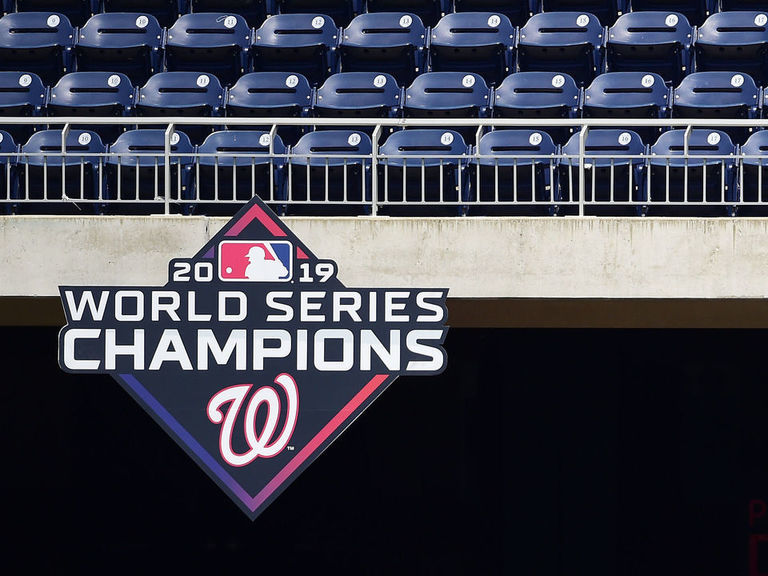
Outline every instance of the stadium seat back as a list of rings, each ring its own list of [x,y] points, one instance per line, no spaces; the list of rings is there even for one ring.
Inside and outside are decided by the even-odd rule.
[[[47,102],[47,89],[40,77],[32,73],[5,71],[0,71],[0,118],[11,116],[30,116],[35,117],[44,115]],[[34,125],[10,124],[5,124],[5,130],[12,134],[16,142],[25,142],[34,130]]]
[[[698,28],[695,46],[697,71],[710,71],[714,70],[740,72],[750,75],[759,85],[764,85],[768,79],[768,12],[750,11],[719,12],[712,15]]]
[[[319,85],[329,75],[338,71],[338,58],[337,47],[339,39],[339,30],[333,20],[325,15],[313,13],[306,14],[280,14],[267,18],[260,28],[255,30],[252,48],[253,71],[289,71],[303,74],[313,86]]]
[[[582,11],[594,14],[604,26],[609,26],[613,24],[617,17],[627,11],[629,2],[624,0],[542,0],[542,8],[544,12]]]
[[[693,73],[684,78],[674,90],[673,116],[681,118],[739,118],[746,119],[759,117],[760,92],[753,79],[748,74],[729,72],[712,71]],[[744,141],[753,128],[726,128],[731,137],[739,141]]]
[[[608,71],[626,71],[655,72],[662,76],[668,84],[677,84],[684,76],[692,71],[692,46],[694,30],[685,16],[680,13],[655,11],[624,13],[608,31],[606,46],[606,66]]]
[[[598,76],[585,90],[582,108],[584,117],[605,118],[616,118],[619,123],[618,128],[629,128],[636,132],[646,141],[655,140],[662,129],[660,128],[634,126],[631,120],[635,118],[668,118],[669,114],[671,92],[660,75],[652,73],[634,72],[609,72]]]
[[[248,65],[251,31],[246,21],[242,16],[229,13],[199,13],[182,15],[168,31],[165,49],[165,64],[168,71],[186,71],[207,72],[216,75],[223,85],[229,85],[245,72]]]
[[[580,86],[585,85],[604,70],[604,43],[605,29],[594,14],[582,12],[547,12],[533,15],[520,30],[518,44],[518,66],[520,71],[553,71],[570,74]]]
[[[75,40],[75,30],[65,15],[54,12],[20,12],[7,14],[0,18],[0,69],[4,70],[29,72],[37,74],[47,86],[55,83],[61,75],[72,70],[72,51]]]
[[[141,85],[154,73],[161,70],[162,64],[165,31],[152,14],[135,12],[137,13],[103,13],[94,15],[78,31],[78,37],[75,49],[78,71],[101,71],[106,70],[123,73],[129,77],[134,85]]]
[[[446,14],[431,31],[430,46],[430,63],[432,71],[472,71],[483,76],[487,83],[493,85],[499,84],[506,75],[514,71],[515,63],[515,51],[516,29],[504,14],[488,12],[466,12],[460,13]]]
[[[518,72],[507,77],[495,91],[492,112],[494,117],[557,118],[577,118],[581,112],[581,91],[573,78],[568,75],[554,72]],[[548,130],[549,135],[558,143],[563,143],[573,131],[568,128],[554,128]]]
[[[398,115],[402,99],[402,89],[391,75],[372,72],[345,72],[331,75],[316,92],[315,102],[313,108],[316,115],[330,117],[393,117]]]
[[[413,13],[393,12],[389,13],[370,13],[358,15],[343,31],[339,47],[342,70],[347,71],[362,71],[385,72],[395,77],[401,86],[410,84],[417,75],[425,70],[426,60],[427,31],[421,19]]]

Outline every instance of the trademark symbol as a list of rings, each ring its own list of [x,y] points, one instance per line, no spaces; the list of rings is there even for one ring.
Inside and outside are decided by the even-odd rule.
[[[285,448],[289,451],[294,451],[295,449],[296,448],[292,445],[290,445]]]

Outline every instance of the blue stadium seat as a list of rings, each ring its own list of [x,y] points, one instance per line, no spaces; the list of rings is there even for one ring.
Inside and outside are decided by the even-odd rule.
[[[768,131],[760,130],[753,133],[739,149],[740,163],[740,173],[739,182],[741,194],[741,201],[747,203],[768,203]],[[738,210],[744,213],[744,206]],[[764,207],[762,216],[766,212]]]
[[[750,75],[757,84],[764,86],[768,80],[768,12],[743,11],[722,12],[711,15],[698,29],[695,44],[696,71],[723,71],[740,72]]]
[[[687,74],[692,71],[693,54],[691,49],[694,31],[686,17],[679,13],[651,11],[647,12],[634,12],[622,15],[608,31],[606,47],[606,63],[608,71],[652,71],[662,76],[668,84],[675,85]]]
[[[64,14],[47,12],[10,13],[0,18],[0,70],[33,72],[40,76],[46,86],[55,83],[61,75],[72,70],[72,51],[75,40],[75,30]]]
[[[228,91],[224,114],[229,117],[306,117],[310,115],[313,97],[313,91],[308,81],[303,75],[286,72],[254,72],[243,75]],[[284,142],[294,144],[305,131],[304,127],[282,126],[277,129]],[[269,126],[250,126],[248,128],[269,129]],[[235,130],[235,124],[228,127]]]
[[[267,16],[268,8],[272,4],[272,0],[190,0],[190,10],[192,13],[209,12],[220,12],[224,11],[234,13],[244,17],[250,27],[256,27],[260,26]]]
[[[518,72],[507,77],[495,91],[492,111],[493,117],[506,118],[578,118],[581,113],[581,91],[572,77],[566,74],[550,72]],[[574,130],[568,128],[549,128],[547,133],[559,144],[563,144]]]
[[[604,45],[605,29],[594,15],[582,12],[552,12],[534,14],[520,30],[518,45],[518,66],[520,71],[551,71],[567,73],[582,87],[587,84],[598,74],[604,71]]]
[[[134,85],[140,85],[146,82],[153,73],[162,71],[164,42],[164,32],[155,17],[147,13],[100,13],[90,18],[83,27],[79,29],[75,50],[78,71],[109,71],[122,73],[128,76]]]
[[[428,72],[420,75],[405,90],[404,114],[406,117],[435,118],[443,117],[476,118],[489,116],[490,91],[482,76],[473,73],[453,72]],[[472,127],[458,129],[466,141],[474,141],[476,128]]]
[[[371,163],[369,157],[372,150],[371,140],[366,133],[355,130],[326,130],[306,133],[291,150],[287,168],[287,199],[303,203],[287,205],[287,214],[317,214],[332,215],[369,213],[371,193]]]
[[[197,196],[196,213],[211,215],[232,215],[255,194],[279,212],[285,207],[275,202],[284,199],[284,169],[286,148],[278,135],[272,142],[268,132],[255,130],[225,130],[211,133],[198,148],[196,184]],[[273,157],[269,157],[271,141]]]
[[[413,13],[372,13],[359,15],[343,30],[339,49],[342,71],[363,71],[386,72],[395,77],[401,86],[409,85],[417,75],[426,70],[427,50],[427,32],[420,18]]]
[[[321,87],[317,89],[313,109],[316,116],[323,117],[379,117],[386,118],[399,116],[401,104],[403,99],[403,91],[391,75],[371,72],[344,72],[330,76]],[[366,127],[360,129],[370,132]]]
[[[171,26],[180,15],[189,11],[188,0],[102,0],[102,12],[137,12],[148,13],[154,16],[163,27]]]
[[[14,140],[13,136],[8,132],[4,130],[0,130],[0,210],[6,214],[18,212],[18,203],[13,201],[18,199],[18,177],[17,173],[18,157],[20,147]]]
[[[449,13],[441,19],[436,26],[431,29],[430,48],[430,69],[434,71],[470,71],[482,75],[489,85],[498,85],[508,73],[514,72],[516,29],[505,15],[496,13],[482,12]]]
[[[479,143],[471,149],[469,182],[472,191],[469,215],[507,215],[516,214],[537,215],[548,214],[557,199],[557,181],[558,147],[547,132],[531,129],[494,130],[481,136]],[[474,202],[490,203],[485,205]]]
[[[690,133],[688,144],[688,158],[684,158],[685,136],[686,129],[676,129],[663,133],[651,147],[649,199],[647,199],[650,206],[667,202],[689,202],[693,203],[712,202],[736,202],[738,197],[735,185],[735,166],[737,149],[726,132],[715,130],[694,128]],[[680,213],[681,209],[673,210],[668,207],[649,208],[649,215],[653,211],[661,213]],[[727,208],[720,206],[715,209],[714,213],[731,213]],[[699,208],[696,214],[703,214]]]
[[[638,134],[646,142],[655,141],[663,128],[639,127],[633,124],[633,118],[668,118],[670,114],[671,98],[671,90],[660,75],[652,73],[636,72],[609,72],[598,76],[584,92],[582,108],[583,116],[593,118],[615,118],[617,122],[616,128],[630,129]]]
[[[378,200],[394,204],[383,204],[378,212],[389,215],[465,215],[469,183],[467,179],[468,147],[460,133],[452,130],[424,128],[403,130],[392,133],[379,149],[378,173]]]
[[[191,72],[162,72],[152,76],[138,91],[135,109],[138,116],[154,116],[158,117],[177,116],[193,117],[198,116],[222,116],[225,92],[217,78],[211,74]],[[208,134],[214,130],[213,126],[195,126],[189,125],[182,129],[196,143],[201,142]]]
[[[630,0],[630,8],[632,12],[653,11],[674,12],[683,14],[692,25],[701,25],[709,15],[717,11],[718,0]]]
[[[67,134],[64,151],[62,151],[62,130],[54,129],[35,132],[20,149],[20,171],[19,198],[33,202],[24,206],[20,205],[20,210],[36,213],[81,213],[85,209],[98,213],[104,212],[104,204],[100,200],[109,198],[102,179],[105,147],[97,133],[85,130],[72,130]]]
[[[338,72],[338,55],[337,48],[340,31],[329,16],[314,14],[284,14],[268,17],[259,29],[255,30],[252,48],[253,71],[289,71],[302,74],[315,86],[320,84],[331,74]]]
[[[542,0],[542,11],[549,12],[579,11],[594,14],[604,26],[609,26],[613,24],[618,17],[628,10],[629,0]]]
[[[674,90],[673,116],[680,118],[733,118],[750,119],[759,117],[760,92],[754,81],[749,75],[740,73],[712,71],[713,72],[698,72],[688,75]],[[737,142],[743,142],[753,130],[752,128],[723,128]]]
[[[277,10],[280,14],[317,12],[329,16],[338,25],[342,27],[348,25],[353,18],[363,12],[364,0],[274,0]]]
[[[50,90],[47,109],[50,116],[113,116],[124,117],[133,115],[135,88],[126,75],[107,72],[75,72],[64,75]],[[104,142],[111,142],[123,131],[123,127],[118,125],[99,125],[94,128]]]
[[[119,202],[128,202],[127,206],[121,206],[120,210],[122,214],[130,210],[138,213],[147,212],[160,213],[157,203],[164,202],[165,170],[165,130],[161,129],[126,130],[108,149],[109,154],[106,161],[106,179],[111,198]],[[169,200],[174,209],[187,213],[191,212],[192,208],[189,202],[194,196],[194,157],[195,149],[186,133],[177,130],[171,137],[170,179],[171,185],[171,193]]]
[[[3,71],[0,74],[0,118],[12,116],[37,117],[43,116],[47,102],[47,89],[38,75],[31,73]],[[16,142],[25,142],[34,131],[34,125],[10,124],[5,124],[5,130],[11,133]]]
[[[168,30],[165,48],[165,63],[167,71],[183,71],[206,72],[216,75],[222,85],[229,86],[247,70],[249,57],[248,53],[251,39],[251,31],[245,19],[241,16],[229,13],[199,13],[182,15]]]
[[[532,14],[537,13],[541,11],[541,0],[454,0],[454,8],[456,12],[468,12],[479,11],[501,13],[508,17],[512,24],[516,26],[520,26],[524,24]]]
[[[606,203],[601,206],[593,206],[589,208],[589,214],[637,214],[642,212],[642,206],[627,204],[631,202],[645,202],[647,190],[646,172],[648,147],[635,131],[623,129],[593,129],[588,130],[585,143],[585,203],[595,202]],[[579,200],[580,132],[573,135],[562,149],[563,158],[560,163],[560,189],[563,202],[575,202]],[[560,211],[567,213],[576,213],[577,207],[571,206]],[[609,205],[615,202],[623,202],[624,205]]]
[[[366,0],[366,12],[370,13],[383,12],[407,12],[415,14],[420,18],[425,25],[432,26],[436,24],[440,18],[451,11],[451,0]]]
[[[100,0],[15,0],[15,12],[54,12],[64,14],[73,26],[81,26],[94,14],[100,11]]]

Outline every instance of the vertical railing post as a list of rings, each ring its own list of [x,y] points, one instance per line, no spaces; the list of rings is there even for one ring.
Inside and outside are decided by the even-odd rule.
[[[174,129],[174,124],[169,124],[165,131],[164,140],[164,195],[165,215],[170,215],[171,175],[170,161],[171,155],[171,139]]]
[[[61,163],[61,195],[62,199],[67,199],[66,190],[66,144],[69,132],[71,127],[69,123],[65,123],[61,133],[61,155],[60,159]]]
[[[586,185],[585,178],[585,165],[586,139],[588,131],[588,127],[582,124],[579,137],[579,172],[578,179],[579,201],[579,216],[582,217],[585,215],[585,189]]]
[[[378,162],[378,144],[382,126],[378,123],[373,130],[372,137],[371,180],[371,197],[372,201],[371,208],[371,216],[377,216],[378,208],[378,180],[377,176]]]

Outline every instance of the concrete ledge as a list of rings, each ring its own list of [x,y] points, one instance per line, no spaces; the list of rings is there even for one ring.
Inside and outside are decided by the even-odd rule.
[[[761,299],[768,293],[768,219],[642,218],[285,218],[289,226],[321,257],[333,258],[339,265],[341,279],[350,287],[448,287],[451,299]],[[117,217],[0,216],[0,296],[56,296],[59,284],[160,285],[166,281],[168,259],[192,255],[225,223],[227,219],[177,216]]]

